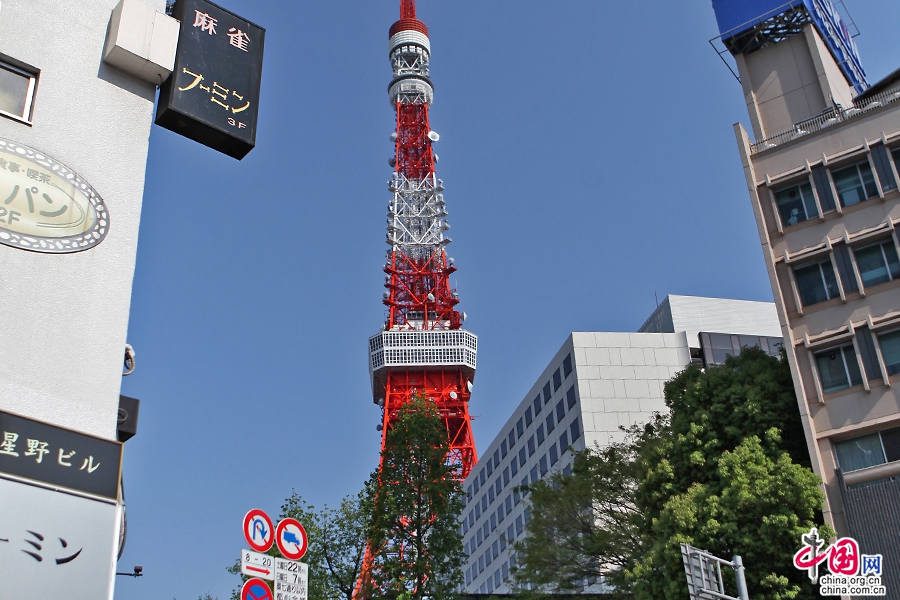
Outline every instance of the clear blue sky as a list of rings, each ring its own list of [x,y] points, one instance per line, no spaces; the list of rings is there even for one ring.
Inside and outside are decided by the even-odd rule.
[[[293,489],[317,506],[356,492],[377,464],[379,410],[371,401],[365,341],[381,326],[385,219],[393,113],[386,93],[391,74],[387,53],[388,28],[398,15],[398,0],[323,2],[222,0],[222,5],[267,28],[258,146],[241,163],[154,126],[151,139],[129,334],[137,353],[137,371],[123,382],[123,392],[142,400],[138,435],[126,444],[124,476],[128,515],[128,540],[119,571],[141,563],[144,578],[118,578],[116,599],[193,600],[207,592],[226,600],[237,579],[224,571],[244,546],[240,522],[247,509],[261,507],[274,515]],[[460,269],[454,278],[472,331],[479,335],[478,371],[471,407],[477,444],[486,447],[570,330],[636,330],[667,293],[768,300],[772,298],[731,126],[747,119],[740,86],[707,43],[717,32],[710,0],[633,2],[497,0],[491,2],[419,0],[419,17],[430,27],[436,99],[431,114],[452,229],[450,251]],[[863,35],[856,40],[872,82],[900,66],[896,37],[900,6],[895,0],[845,0]]]

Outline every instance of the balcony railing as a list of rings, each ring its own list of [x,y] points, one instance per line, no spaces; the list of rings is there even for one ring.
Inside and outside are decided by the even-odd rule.
[[[894,87],[871,97],[848,108],[836,107],[829,109],[823,114],[796,124],[790,129],[751,144],[751,155],[770,149],[799,138],[828,128],[848,120],[855,118],[885,105],[897,102],[900,98],[900,87]]]

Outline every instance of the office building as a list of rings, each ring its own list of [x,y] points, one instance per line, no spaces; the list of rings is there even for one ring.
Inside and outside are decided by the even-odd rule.
[[[467,557],[464,591],[470,594],[509,593],[509,570],[516,565],[511,543],[522,536],[530,515],[516,487],[539,480],[552,470],[566,471],[571,466],[572,452],[620,440],[625,436],[621,428],[648,421],[654,412],[666,412],[663,385],[692,362],[716,365],[745,346],[758,346],[776,356],[780,351],[779,326],[773,303],[669,295],[637,332],[572,332],[553,357],[483,454],[463,484],[469,500],[460,521]]]
[[[791,367],[798,402],[814,470],[823,479],[827,497],[824,515],[840,535],[856,537],[863,553],[884,555],[887,588],[900,585],[900,546],[895,535],[900,525],[900,463],[900,405],[895,385],[900,368],[900,266],[896,225],[900,217],[898,162],[900,158],[900,70],[869,86],[846,21],[828,0],[749,2],[717,0],[713,2],[724,47],[734,56],[750,119],[752,134],[739,124],[734,125],[745,176]]]

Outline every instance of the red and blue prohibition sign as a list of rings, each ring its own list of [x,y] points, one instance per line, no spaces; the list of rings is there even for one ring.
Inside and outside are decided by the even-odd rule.
[[[292,518],[286,518],[278,523],[275,534],[275,540],[278,547],[283,556],[290,560],[298,560],[303,557],[307,550],[307,535],[301,523]]]
[[[274,540],[274,530],[272,522],[268,515],[263,511],[259,509],[253,509],[246,514],[243,521],[243,531],[246,539],[252,550],[262,553],[266,552],[272,545]]]
[[[258,578],[252,578],[243,584],[241,589],[240,600],[273,600],[273,596],[271,591],[266,582]]]

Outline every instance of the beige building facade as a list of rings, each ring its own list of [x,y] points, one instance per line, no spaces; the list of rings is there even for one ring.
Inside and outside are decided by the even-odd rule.
[[[753,133],[736,123],[734,129],[790,364],[813,467],[823,481],[827,496],[824,517],[840,534],[858,537],[864,550],[888,553],[878,546],[877,522],[890,529],[900,498],[900,446],[900,238],[895,228],[900,224],[900,70],[861,93],[850,82],[822,32],[798,10],[792,15],[794,30],[770,38],[771,20],[741,33],[743,47],[738,36],[722,36],[736,60]]]

